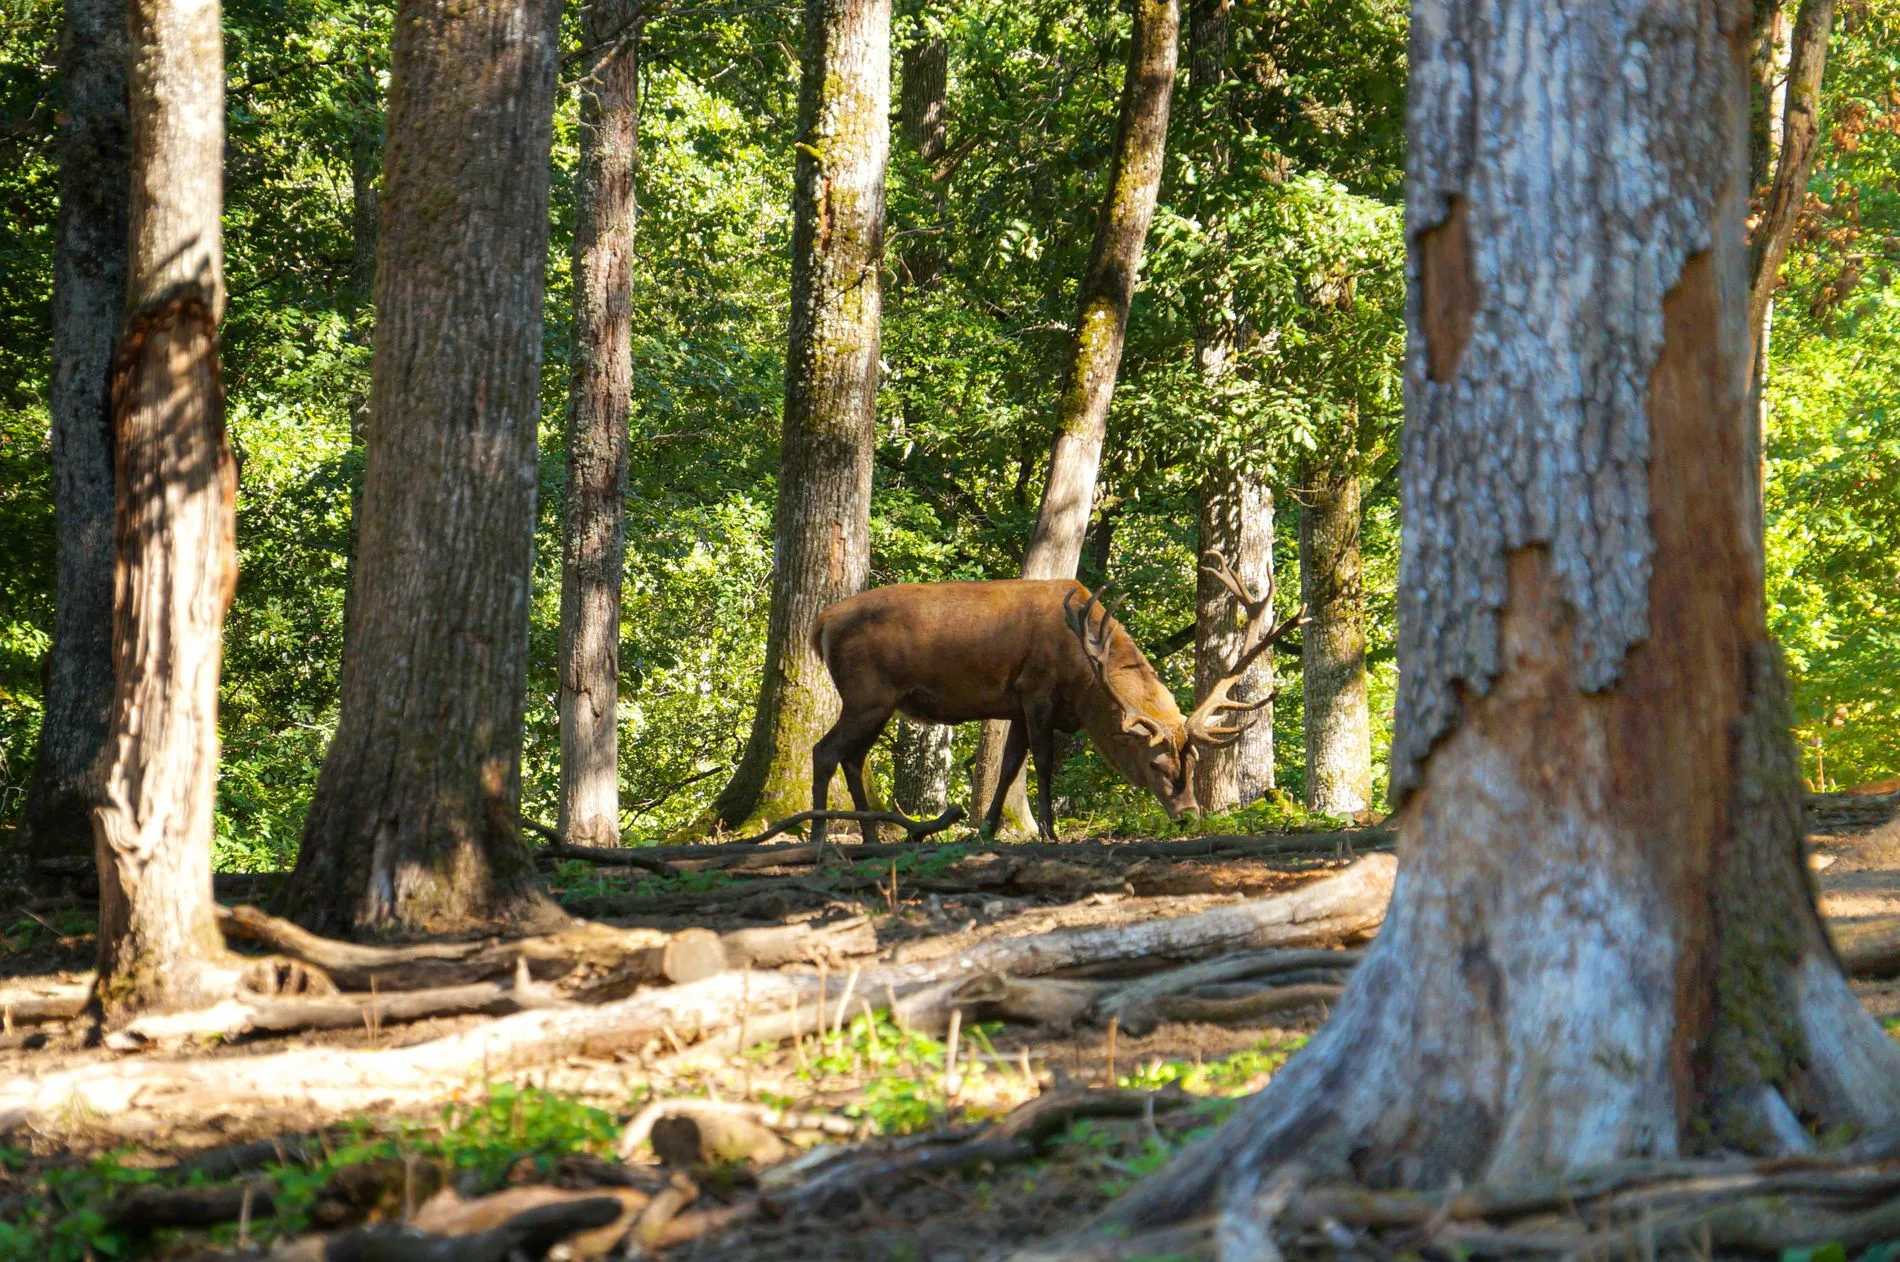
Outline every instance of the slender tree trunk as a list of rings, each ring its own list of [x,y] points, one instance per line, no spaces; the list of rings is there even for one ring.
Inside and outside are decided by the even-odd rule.
[[[352,127],[350,149],[352,190],[350,285],[345,298],[345,313],[351,322],[351,342],[365,347],[373,344],[374,289],[377,267],[382,122],[374,73],[367,65],[363,70],[361,87],[366,99]],[[366,391],[357,393],[349,402],[349,421],[352,450],[348,471],[349,521],[345,567],[344,627],[351,623],[356,595],[356,568],[360,549],[363,479],[360,450],[366,447],[370,416],[370,394]]]
[[[1120,106],[1115,148],[1091,254],[1080,285],[1076,330],[1058,409],[1057,431],[1036,522],[1025,555],[1021,576],[1036,579],[1075,577],[1091,513],[1109,409],[1118,372],[1132,299],[1162,176],[1178,52],[1179,0],[1135,0],[1133,29]],[[980,820],[993,796],[1008,724],[986,722],[979,745],[973,815]],[[1006,814],[1011,830],[1034,831],[1020,774],[1007,793]]]
[[[1202,549],[1221,553],[1254,594],[1264,593],[1273,583],[1273,513],[1271,492],[1254,476],[1230,468],[1209,476],[1201,489],[1198,539]],[[1204,810],[1218,811],[1251,804],[1274,787],[1273,713],[1270,704],[1257,713],[1233,745],[1204,750],[1198,762],[1196,796]],[[1197,577],[1194,659],[1196,695],[1204,697],[1215,682],[1231,671],[1244,647],[1244,624],[1238,600],[1219,581],[1203,570]],[[1257,660],[1231,694],[1238,701],[1249,701],[1271,694],[1274,686],[1270,653]]]
[[[1362,585],[1360,491],[1356,474],[1332,475],[1317,482],[1300,514],[1300,585],[1310,620],[1302,632],[1305,759],[1305,802],[1307,809],[1335,816],[1352,816],[1371,808],[1372,786],[1370,733],[1365,666],[1364,598]]]
[[[55,250],[51,440],[57,522],[57,589],[53,640],[45,671],[44,707],[32,778],[15,840],[23,859],[92,855],[91,811],[100,801],[96,764],[107,737],[112,700],[113,506],[110,382],[113,350],[126,302],[126,251],[129,180],[125,5],[111,0],[67,0],[60,65],[61,107],[58,135],[60,209]]]
[[[811,638],[820,610],[862,589],[869,571],[868,529],[882,306],[881,266],[890,100],[890,0],[807,0],[795,183],[792,300],[775,531],[775,561],[764,678],[754,723],[740,765],[712,808],[716,819],[729,827],[810,808],[811,750],[837,716],[836,694]]]
[[[934,169],[947,150],[948,45],[941,37],[927,36],[905,49],[902,60],[900,118],[903,137],[933,170],[932,202],[940,219],[946,203],[945,181]],[[936,814],[943,810],[948,798],[954,730],[947,726],[917,722],[900,715],[892,726],[893,786],[896,807],[914,814]],[[908,292],[921,292],[936,287],[946,259],[943,241],[923,235],[906,248],[895,270],[890,302],[895,309]]]
[[[566,519],[561,616],[560,711],[561,752],[560,829],[571,843],[613,847],[620,843],[617,726],[620,620],[631,376],[630,277],[634,235],[639,33],[632,0],[594,0],[582,10],[582,33],[590,55],[581,86],[581,165],[576,187],[574,364],[568,405]]]
[[[423,0],[404,0],[398,9],[387,120],[372,392],[358,563],[343,666],[338,732],[326,758],[285,902],[306,926],[330,933],[437,933],[556,919],[517,832],[534,504],[550,149],[559,9],[555,0],[477,0],[448,11]]]
[[[1210,549],[1225,557],[1254,592],[1264,592],[1273,582],[1273,525],[1271,493],[1258,477],[1230,458],[1220,460],[1202,481],[1197,539],[1203,556]],[[1202,148],[1209,170],[1231,175],[1233,118],[1221,89],[1229,77],[1232,0],[1190,0],[1188,19],[1189,89],[1195,119],[1205,138]],[[1226,265],[1227,234],[1216,209],[1202,206],[1206,230],[1217,254],[1209,292],[1195,327],[1196,363],[1223,433],[1232,428],[1226,405],[1242,338],[1232,277]],[[1215,812],[1256,801],[1274,786],[1274,735],[1272,706],[1257,712],[1234,745],[1204,751],[1198,764],[1196,795],[1203,808]],[[1199,697],[1230,670],[1243,648],[1244,629],[1237,600],[1213,576],[1203,571],[1197,577],[1195,640],[1195,688]],[[1273,691],[1271,657],[1260,660],[1233,692],[1236,699],[1251,700]]]
[[[103,800],[93,815],[101,892],[95,1000],[109,1026],[144,1011],[197,1007],[229,992],[236,975],[224,951],[212,895],[211,861],[218,754],[217,708],[222,625],[235,585],[235,470],[225,431],[216,331],[224,301],[220,231],[223,124],[223,57],[217,0],[135,0],[129,14],[132,197],[130,203],[126,320],[117,351],[112,389],[116,494],[113,641],[115,687],[103,773]]]
[[[1829,35],[1832,25],[1835,0],[1802,0],[1791,31],[1788,71],[1779,117],[1780,122],[1773,180],[1750,246],[1749,328],[1759,336],[1766,328],[1767,314],[1807,190],[1819,146],[1821,91]]]
[[[1837,1124],[1859,1131],[1900,1121],[1900,1052],[1853,998],[1823,933],[1803,859],[1800,790],[1778,657],[1767,637],[1747,407],[1745,6],[1708,0],[1620,0],[1555,10],[1540,0],[1414,0],[1411,61],[1410,292],[1402,487],[1408,525],[1399,581],[1401,686],[1392,770],[1404,863],[1386,924],[1321,1034],[1220,1132],[1115,1208],[1121,1224],[1161,1221],[1223,1200],[1223,1255],[1246,1256],[1261,1236],[1252,1196],[1281,1160],[1403,1186],[1568,1175],[1602,1162],[1713,1149],[1784,1153]],[[1645,154],[1645,179],[1629,180],[1629,154]]]
[[[901,715],[896,719],[893,759],[895,805],[901,810],[915,816],[933,816],[946,809],[953,756],[953,728],[946,725],[918,722]]]

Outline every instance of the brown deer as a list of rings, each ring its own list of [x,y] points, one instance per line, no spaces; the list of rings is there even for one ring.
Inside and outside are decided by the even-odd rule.
[[[1050,786],[1058,768],[1057,735],[1086,729],[1098,751],[1132,784],[1156,795],[1171,819],[1197,811],[1194,768],[1201,749],[1229,744],[1241,734],[1237,721],[1273,700],[1234,701],[1230,692],[1254,661],[1303,620],[1300,615],[1272,623],[1272,587],[1256,598],[1224,559],[1211,552],[1217,564],[1206,567],[1236,596],[1247,616],[1247,635],[1239,661],[1185,717],[1136,643],[1113,616],[1113,607],[1074,580],[1013,580],[892,585],[867,591],[826,607],[819,617],[813,641],[844,703],[839,719],[813,749],[814,808],[825,811],[831,777],[841,766],[856,809],[872,810],[863,782],[863,761],[893,712],[942,725],[993,719],[1010,721],[999,784],[1012,784],[1027,754],[1033,754],[1038,775],[1037,816],[1040,835],[1054,839]],[[1002,809],[1002,793],[990,804],[983,827],[994,834]],[[813,823],[813,839],[823,840],[825,821]]]

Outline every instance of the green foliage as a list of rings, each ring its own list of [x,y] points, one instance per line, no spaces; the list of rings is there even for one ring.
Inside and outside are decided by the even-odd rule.
[[[1157,1060],[1118,1080],[1119,1086],[1152,1091],[1175,1086],[1197,1095],[1230,1097],[1249,1094],[1260,1089],[1308,1039],[1302,1035],[1273,1034],[1265,1038],[1253,1047],[1214,1061]]]

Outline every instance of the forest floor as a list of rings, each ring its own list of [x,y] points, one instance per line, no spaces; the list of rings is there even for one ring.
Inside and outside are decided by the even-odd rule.
[[[543,1199],[577,1207],[584,1192],[617,1197],[600,1232],[568,1236],[552,1256],[601,1256],[631,1228],[648,1254],[693,1259],[979,1259],[1077,1224],[1226,1115],[1239,1097],[1257,1090],[1326,1018],[1323,1000],[1229,1021],[1009,1020],[1008,1005],[969,1005],[970,1024],[906,1020],[891,999],[873,993],[788,1040],[738,1039],[743,1051],[685,1047],[674,1033],[605,1055],[561,1056],[427,1108],[370,1106],[346,1120],[249,1122],[241,1112],[145,1133],[134,1144],[82,1119],[14,1131],[0,1147],[0,1258],[249,1256],[300,1233],[411,1219],[466,1238]],[[1286,893],[1347,868],[1355,852],[1388,844],[1375,829],[1292,854],[1185,856],[1117,843],[1063,847],[1075,859],[1010,859],[925,843],[893,861],[669,874],[566,861],[553,867],[550,880],[569,910],[612,924],[665,930],[870,922],[878,961],[927,961],[1063,930],[1122,930]],[[266,1037],[210,1039],[132,1053],[82,1046],[58,1025],[9,1029],[0,1040],[0,1084],[163,1054],[198,1061],[265,1056],[313,1046],[360,1052],[419,1046],[480,1027],[492,1017],[458,1016]],[[1810,819],[1825,912],[1840,920],[1900,915],[1900,825],[1886,801],[1823,809]],[[16,909],[0,942],[0,983],[9,994],[83,982],[93,951],[89,905],[75,897]],[[1112,987],[1170,960],[1068,968],[1063,984]],[[1900,981],[1856,981],[1856,991],[1882,1020],[1900,1021]],[[263,901],[268,879],[221,880],[224,901]]]

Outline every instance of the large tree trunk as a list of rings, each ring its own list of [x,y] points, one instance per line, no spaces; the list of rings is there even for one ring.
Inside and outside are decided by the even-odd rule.
[[[1849,992],[1823,933],[1803,861],[1801,803],[1782,676],[1765,628],[1761,548],[1748,455],[1745,198],[1745,7],[1703,0],[1627,0],[1568,8],[1558,21],[1539,0],[1415,0],[1411,59],[1410,298],[1402,484],[1407,528],[1399,589],[1402,669],[1392,776],[1405,858],[1388,921],[1329,1022],[1309,1046],[1223,1129],[1113,1211],[1122,1224],[1165,1220],[1220,1198],[1235,1257],[1259,1234],[1252,1196],[1282,1160],[1402,1186],[1567,1175],[1598,1163],[1703,1149],[1784,1152],[1839,1124],[1859,1131],[1900,1121],[1900,1053]]]
[[[1335,816],[1352,816],[1371,808],[1372,784],[1370,732],[1366,681],[1359,480],[1355,474],[1332,474],[1313,485],[1300,514],[1300,566],[1302,593],[1309,619],[1302,636],[1306,808]]]
[[[566,520],[561,615],[559,718],[561,740],[560,829],[571,844],[619,845],[617,702],[619,690],[619,643],[631,375],[630,275],[634,233],[639,32],[633,0],[594,0],[582,10],[582,37],[589,51],[580,89],[581,166],[576,186],[577,223],[573,252],[575,295],[573,362],[566,431]]]
[[[100,885],[98,1001],[107,1024],[120,1024],[139,1012],[194,1007],[228,992],[235,979],[217,925],[210,867],[219,744],[217,710],[222,625],[235,585],[235,470],[225,431],[216,331],[224,300],[220,230],[223,123],[223,54],[217,0],[135,0],[129,14],[132,195],[130,205],[126,319],[115,362],[112,392],[116,483],[113,648],[115,685],[101,802],[93,816]]]
[[[1198,538],[1202,551],[1213,550],[1228,559],[1235,572],[1255,595],[1266,592],[1273,583],[1273,512],[1271,491],[1253,474],[1230,468],[1209,475],[1201,489]],[[1221,811],[1255,802],[1274,786],[1273,711],[1270,703],[1252,716],[1233,745],[1205,749],[1198,762],[1196,796],[1204,810]],[[1205,568],[1197,577],[1194,659],[1196,696],[1205,696],[1215,682],[1230,672],[1244,650],[1245,626],[1238,599]],[[1271,654],[1259,658],[1231,693],[1236,701],[1249,701],[1270,695],[1274,688]]]
[[[559,8],[555,0],[480,0],[451,9],[405,0],[397,16],[387,123],[371,409],[355,588],[344,658],[338,731],[326,758],[286,900],[302,924],[330,933],[437,933],[556,918],[517,834],[527,643],[551,131]]]
[[[1057,430],[1036,522],[1026,550],[1021,577],[1035,579],[1072,578],[1076,574],[1091,513],[1109,409],[1117,377],[1132,299],[1160,186],[1177,61],[1179,25],[1179,0],[1135,0],[1133,25],[1113,157],[1090,256],[1080,286],[1074,340],[1058,406]],[[985,722],[978,751],[972,816],[981,820],[993,800],[1008,723]],[[1012,830],[1034,831],[1020,774],[1009,789],[1006,807]]]
[[[129,180],[125,5],[111,0],[67,0],[60,69],[61,105],[58,135],[60,209],[55,250],[51,440],[57,522],[57,589],[53,641],[46,666],[43,715],[31,781],[16,837],[17,853],[25,859],[92,854],[91,812],[100,799],[95,763],[107,738],[112,699],[113,503],[110,384],[113,349],[125,308],[127,215]]]
[[[811,804],[811,750],[837,716],[837,696],[811,638],[821,609],[862,589],[867,577],[875,405],[879,381],[885,176],[889,149],[890,0],[807,0],[795,185],[792,298],[775,531],[775,559],[764,678],[754,722],[741,763],[713,806],[714,816],[726,826],[796,813]]]

